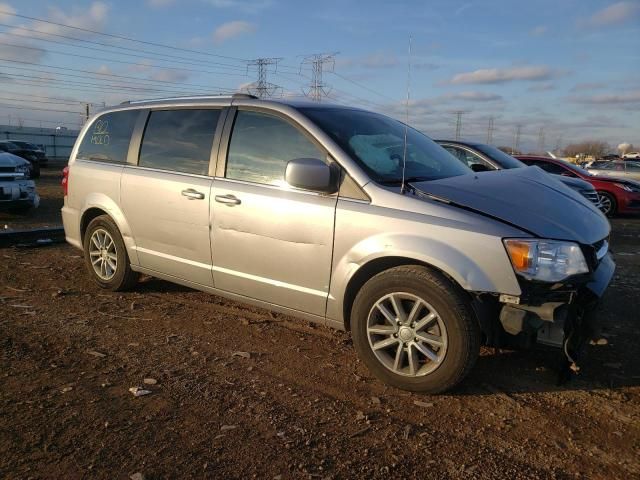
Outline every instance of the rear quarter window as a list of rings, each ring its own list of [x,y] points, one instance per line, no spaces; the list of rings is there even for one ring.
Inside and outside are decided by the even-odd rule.
[[[138,110],[123,111],[108,113],[97,118],[88,129],[79,147],[76,159],[99,161],[113,163],[126,163],[130,140],[137,119],[139,114]]]

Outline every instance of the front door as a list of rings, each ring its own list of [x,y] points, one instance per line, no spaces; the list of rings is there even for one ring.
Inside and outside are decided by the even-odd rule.
[[[296,158],[314,158],[327,159],[327,154],[299,128],[282,117],[258,111],[241,110],[237,113],[228,149],[224,178],[215,178],[212,189],[213,271],[216,288],[282,306],[317,315],[324,316],[329,288],[335,212],[337,196],[293,189],[283,181],[287,162]]]
[[[210,197],[212,182],[209,170],[213,141],[220,114],[220,109],[179,109],[175,110],[156,110],[151,112],[143,135],[137,166],[127,166],[124,170],[121,183],[121,205],[132,230],[141,267],[206,286],[212,286],[210,230]]]

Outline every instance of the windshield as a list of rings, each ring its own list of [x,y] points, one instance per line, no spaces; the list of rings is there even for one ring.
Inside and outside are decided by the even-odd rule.
[[[562,166],[569,169],[573,171],[577,174],[581,176],[593,176],[591,173],[579,166],[563,160],[559,160],[562,162]]]
[[[373,180],[379,183],[400,184],[403,177],[402,171],[404,150],[405,124],[386,116],[370,112],[343,108],[319,108],[309,107],[299,109],[326,133],[366,171]],[[405,180],[410,181],[426,181],[467,174],[473,172],[425,135],[410,127],[406,131],[407,136]]]
[[[515,158],[507,154],[498,148],[490,145],[478,144],[473,146],[489,157],[500,165],[503,169],[507,169],[518,168],[526,167],[527,165]]]

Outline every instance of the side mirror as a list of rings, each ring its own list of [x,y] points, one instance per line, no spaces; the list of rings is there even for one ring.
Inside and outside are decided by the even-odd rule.
[[[314,158],[301,158],[292,160],[287,163],[285,174],[285,181],[290,185],[296,188],[327,193],[332,193],[337,191],[337,172],[321,160]]]
[[[470,166],[470,168],[475,172],[482,172],[491,171],[491,169],[487,166],[484,164],[479,163],[475,163]]]

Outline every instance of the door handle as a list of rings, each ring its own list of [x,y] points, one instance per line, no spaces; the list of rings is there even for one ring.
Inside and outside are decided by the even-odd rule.
[[[201,200],[205,198],[205,194],[197,191],[191,188],[184,190],[181,192],[182,196],[186,196],[189,200],[193,200],[196,199]]]
[[[228,206],[232,206],[241,204],[241,200],[239,199],[233,195],[229,194],[225,195],[217,195],[215,196],[215,200],[216,202],[225,204]]]

